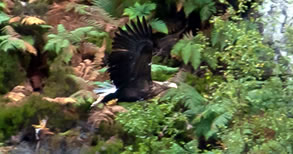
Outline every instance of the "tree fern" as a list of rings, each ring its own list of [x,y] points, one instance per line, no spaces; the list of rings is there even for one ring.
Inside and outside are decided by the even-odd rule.
[[[3,35],[5,36],[0,36],[0,50],[7,52],[7,51],[12,50],[18,50],[25,51],[26,48],[25,43],[23,40],[13,37],[10,35]]]
[[[6,25],[2,30],[3,33],[7,35],[1,36],[0,41],[0,50],[6,51],[10,50],[14,50],[27,51],[27,52],[32,54],[37,55],[37,51],[35,47],[33,46],[34,42],[33,38],[30,36],[22,36],[17,32],[16,32],[12,26]]]

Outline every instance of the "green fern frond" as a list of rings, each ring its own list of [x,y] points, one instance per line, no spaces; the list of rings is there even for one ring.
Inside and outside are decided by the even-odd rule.
[[[148,16],[152,13],[150,12],[156,9],[156,4],[154,3],[149,3],[139,4],[141,3],[136,2],[133,7],[126,8],[124,11],[123,15],[128,15],[129,17],[129,19],[134,19],[138,16],[139,17]]]
[[[154,64],[152,64],[151,67],[151,75],[153,80],[160,81],[165,81],[169,79],[171,77],[176,73],[178,72],[179,68],[175,68],[162,65]]]
[[[89,7],[88,5],[73,3],[75,2],[70,2],[72,3],[68,3],[66,6],[66,10],[65,11],[67,12],[72,10],[76,13],[83,15],[90,14],[87,10]]]
[[[216,11],[215,2],[212,0],[187,0],[184,4],[184,11],[187,17],[191,12],[196,11],[200,13],[201,21],[204,21],[210,18],[212,14],[214,14]]]
[[[2,24],[8,21],[10,18],[8,15],[3,12],[0,12],[0,24]]]
[[[205,37],[201,34],[198,35],[194,37],[190,35],[187,35],[182,39],[178,42],[175,45],[171,51],[171,53],[173,56],[181,58],[185,64],[191,63],[194,69],[197,69],[199,66],[201,62],[201,54],[204,50],[205,46]]]
[[[58,38],[54,38],[50,37],[53,39],[50,39],[47,43],[44,48],[47,51],[54,51],[58,54],[65,48],[67,48],[70,44],[69,40],[66,40]]]
[[[67,32],[67,31],[63,25],[64,24],[59,24],[57,27],[57,33],[60,34],[66,34]]]
[[[202,61],[206,62],[211,68],[215,70],[218,66],[218,57],[215,53],[217,52],[214,48],[208,47],[202,52]]]
[[[4,51],[5,52],[9,51],[10,50],[20,50],[24,51],[26,49],[25,42],[23,40],[13,37],[9,35],[3,35],[5,36],[0,36],[0,50]]]
[[[87,33],[92,31],[94,28],[89,26],[90,27],[84,27],[78,28],[70,32],[72,39],[73,43],[79,42],[86,37]]]
[[[47,43],[44,48],[45,50],[50,51],[54,51],[58,54],[64,49],[70,47],[68,46],[77,44],[82,41],[88,39],[88,36],[97,38],[98,37],[104,37],[105,35],[105,34],[96,30],[92,27],[91,26],[78,28],[72,31],[68,32],[62,24],[59,24],[57,27],[57,34],[49,34],[48,37],[49,39]],[[95,35],[98,34],[100,35]]]
[[[150,24],[154,30],[158,30],[156,31],[161,32],[167,34],[168,34],[168,28],[166,24],[161,20],[155,19],[154,19],[150,21]]]
[[[93,0],[93,2],[92,3],[96,6],[102,9],[112,16],[115,16],[116,12],[115,14],[116,11],[114,10],[116,10],[115,5],[115,1],[113,0]]]
[[[6,7],[5,3],[1,2],[0,3],[0,10],[2,10]]]
[[[20,34],[16,32],[12,26],[8,25],[7,25],[2,28],[2,32],[6,34],[7,35],[11,35],[9,36],[19,38],[22,36]]]
[[[215,12],[216,14],[216,9],[215,4],[216,3],[212,2],[207,4],[202,8],[201,7],[200,13],[201,21],[203,21],[208,20]]]
[[[233,107],[231,107],[227,104],[223,103],[225,104],[210,104],[206,106],[203,112],[198,114],[192,121],[192,125],[194,126],[195,130],[194,129],[196,135],[200,136],[204,136],[207,139],[214,136],[218,131],[219,133],[220,128],[225,128],[228,124],[232,118],[234,113],[233,111],[229,109]]]
[[[185,112],[185,114],[189,117],[193,117],[203,111],[204,107],[204,103],[206,102],[206,99],[201,96],[194,88],[184,83],[180,83],[180,85],[175,89],[171,89],[159,100],[162,101],[169,101],[181,103],[188,109]]]

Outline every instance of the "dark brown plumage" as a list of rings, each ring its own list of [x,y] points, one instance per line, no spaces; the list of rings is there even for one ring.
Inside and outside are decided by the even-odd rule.
[[[147,25],[145,18],[143,18],[142,23],[137,17],[137,25],[132,20],[130,25],[126,25],[127,30],[123,30],[119,27],[119,32],[115,35],[113,44],[112,53],[109,55],[108,62],[110,77],[117,89],[117,92],[107,95],[101,102],[106,102],[112,99],[116,98],[120,101],[135,101],[145,99],[151,96],[153,92],[153,83],[151,77],[151,65],[152,53],[154,49],[154,44],[152,38],[152,30],[151,26]]]

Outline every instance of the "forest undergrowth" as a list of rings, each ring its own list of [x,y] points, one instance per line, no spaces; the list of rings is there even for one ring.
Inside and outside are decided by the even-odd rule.
[[[261,33],[261,22],[258,16],[258,9],[262,2],[261,0],[172,0],[165,1],[153,0],[32,0],[25,1],[12,0],[2,0],[0,6],[0,153],[52,153],[159,154],[194,154],[198,153],[215,154],[227,153],[232,154],[293,153],[293,114],[292,105],[293,95],[292,64],[288,57],[276,55],[270,44],[265,42]],[[136,17],[146,17],[147,22],[153,27],[154,38],[158,43],[152,61],[152,79],[156,81],[169,81],[177,84],[179,88],[171,88],[152,99],[134,102],[118,102],[114,100],[91,108],[91,104],[100,97],[92,91],[97,88],[107,86],[106,82],[110,83],[109,75],[106,70],[107,58],[111,50],[113,38],[118,28],[126,29],[125,25],[131,20],[136,21]],[[291,56],[293,43],[293,27],[287,27],[286,35],[287,39],[286,49]],[[36,136],[36,130],[40,131]]]

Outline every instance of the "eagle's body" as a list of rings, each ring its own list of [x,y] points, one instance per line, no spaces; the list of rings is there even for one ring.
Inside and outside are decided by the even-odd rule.
[[[153,84],[151,77],[151,67],[152,53],[154,49],[154,44],[152,40],[152,28],[146,24],[145,18],[143,18],[142,24],[137,17],[137,25],[131,20],[131,27],[128,25],[126,25],[126,32],[119,27],[119,33],[115,34],[112,50],[112,52],[109,56],[108,62],[110,77],[117,89],[117,92],[107,95],[101,102],[106,102],[112,99],[116,98],[120,101],[135,101],[145,99],[149,96],[152,88]]]
[[[110,79],[114,84],[116,88],[115,92],[109,94],[102,99],[101,102],[107,102],[113,99],[118,99],[118,101],[122,101],[131,102],[146,99],[154,96],[167,89],[165,85],[161,85],[152,81],[151,76],[151,64],[152,56],[154,49],[154,43],[152,39],[152,30],[151,26],[147,25],[145,18],[143,18],[142,23],[140,21],[137,17],[137,25],[132,20],[130,26],[126,25],[127,30],[123,30],[119,27],[119,32],[116,33],[114,39],[111,53],[108,59],[108,71],[110,74]]]

